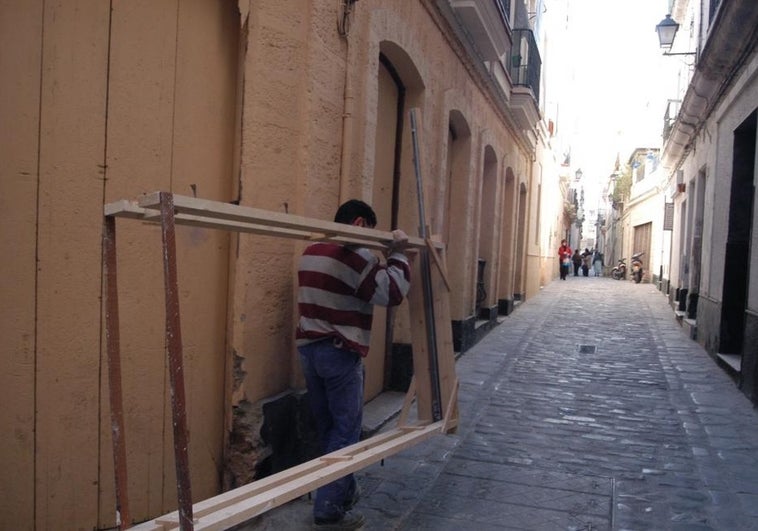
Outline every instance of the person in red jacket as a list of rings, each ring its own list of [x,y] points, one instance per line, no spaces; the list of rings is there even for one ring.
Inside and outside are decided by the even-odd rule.
[[[571,262],[572,250],[567,244],[565,239],[561,241],[561,244],[558,250],[560,277],[563,280],[565,280],[568,273]]]

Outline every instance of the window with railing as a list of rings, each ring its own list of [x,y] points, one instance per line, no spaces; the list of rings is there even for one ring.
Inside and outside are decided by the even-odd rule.
[[[666,109],[664,117],[663,134],[662,136],[664,143],[670,135],[679,112],[681,105],[681,100],[675,99],[669,99]]]
[[[509,27],[510,0],[494,0],[495,4],[503,19],[504,24]]]
[[[715,14],[721,2],[721,0],[710,0],[709,13],[709,26],[712,25]]]
[[[525,86],[531,89],[537,101],[539,101],[541,66],[541,59],[532,30],[528,29],[513,29],[513,44],[510,59],[509,69],[513,83],[518,86]]]

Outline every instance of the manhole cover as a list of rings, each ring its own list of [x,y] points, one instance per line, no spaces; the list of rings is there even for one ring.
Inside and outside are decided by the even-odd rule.
[[[588,354],[594,354],[596,351],[596,345],[579,345],[579,353]]]

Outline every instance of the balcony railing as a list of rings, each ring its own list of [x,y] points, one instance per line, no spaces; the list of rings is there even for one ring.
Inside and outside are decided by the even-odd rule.
[[[533,32],[528,29],[513,29],[513,44],[511,54],[509,60],[509,70],[514,85],[519,86],[525,86],[531,89],[537,102],[539,101],[541,66],[541,59]]]
[[[504,24],[508,27],[510,27],[509,21],[510,5],[510,0],[494,0],[496,6],[503,20]]]
[[[675,99],[669,99],[666,109],[664,117],[663,133],[662,135],[664,144],[671,133],[681,106],[681,100]]]

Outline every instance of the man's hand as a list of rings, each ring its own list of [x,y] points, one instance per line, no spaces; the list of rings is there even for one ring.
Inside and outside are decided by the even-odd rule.
[[[408,241],[408,236],[402,229],[396,229],[392,231],[393,240],[388,243],[388,248],[386,252],[387,255],[395,251],[403,251],[407,247]]]

